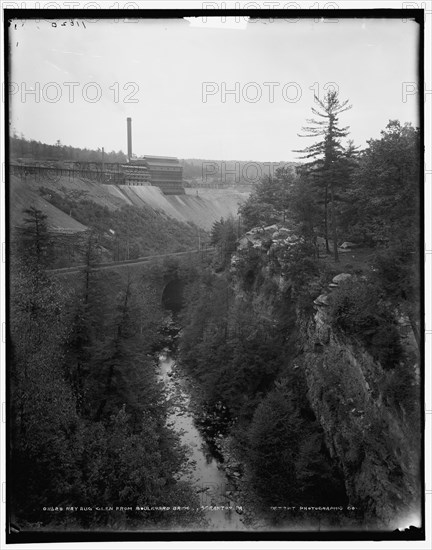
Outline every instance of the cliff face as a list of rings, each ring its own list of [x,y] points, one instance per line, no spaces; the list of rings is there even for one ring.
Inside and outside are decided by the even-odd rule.
[[[343,472],[347,496],[351,505],[356,507],[368,527],[391,529],[402,528],[420,518],[420,447],[421,433],[420,416],[408,414],[403,408],[397,409],[387,398],[386,385],[390,375],[370,354],[361,343],[336,329],[329,313],[333,294],[342,280],[349,278],[351,274],[341,274],[333,279],[329,290],[321,289],[321,294],[305,308],[299,304],[299,297],[295,293],[290,266],[300,242],[291,231],[273,227],[253,231],[244,238],[232,260],[231,274],[239,297],[246,292],[253,295],[256,314],[271,318],[276,318],[278,301],[290,299],[296,320],[295,338],[298,351],[295,360],[296,367],[303,368],[307,383],[307,396],[312,409],[324,432],[327,446],[331,456]],[[418,386],[412,394],[419,396],[414,408],[419,407],[420,394]],[[414,370],[415,364],[404,366]],[[418,421],[413,426],[413,417]],[[269,284],[273,289],[269,294]]]
[[[326,435],[326,440],[332,456],[336,457],[344,473],[346,488],[351,503],[364,512],[366,520],[396,528],[419,510],[418,496],[420,492],[419,482],[420,478],[419,459],[420,426],[412,426],[384,402],[382,385],[383,370],[360,345],[354,345],[331,328],[327,312],[328,306],[318,304],[316,313],[312,318],[300,320],[300,334],[304,344],[302,362],[308,385],[308,396],[312,407]]]

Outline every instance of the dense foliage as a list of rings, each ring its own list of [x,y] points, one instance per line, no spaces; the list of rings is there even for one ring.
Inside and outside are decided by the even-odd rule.
[[[143,204],[139,207],[129,205],[113,210],[85,198],[85,196],[74,197],[69,194],[61,193],[42,187],[40,191],[46,200],[84,225],[92,229],[97,236],[99,245],[104,248],[104,254],[107,260],[122,260],[133,259],[146,255],[185,251],[193,249],[198,247],[197,235],[199,230],[192,224],[183,223],[154,211],[151,207]],[[75,245],[79,247],[79,236],[77,236]]]
[[[330,313],[334,326],[341,330],[346,334],[354,337],[361,341],[374,358],[385,368],[393,368],[401,358],[402,354],[400,339],[395,313],[385,300],[383,294],[377,285],[363,280],[355,279],[340,283],[339,288],[333,292]]]
[[[230,442],[243,467],[243,483],[253,495],[255,509],[276,522],[290,515],[269,510],[278,505],[344,506],[354,497],[364,507],[358,514],[380,514],[415,494],[419,433],[419,398],[417,370],[420,344],[419,130],[394,121],[360,153],[344,140],[348,129],[339,127],[337,117],[348,105],[332,93],[312,111],[324,120],[311,122],[308,131],[320,140],[304,150],[308,161],[295,173],[285,168],[261,180],[240,209],[241,223],[222,219],[213,225],[210,239],[217,252],[211,264],[190,277],[184,293],[178,362],[197,384],[197,396],[208,432]],[[158,344],[159,306],[143,281],[106,280],[91,269],[99,245],[120,259],[152,252],[163,243],[166,250],[179,250],[196,240],[195,228],[164,220],[157,214],[127,206],[113,212],[79,197],[63,196],[50,191],[50,201],[93,229],[80,246],[85,265],[77,288],[66,292],[43,273],[50,260],[45,215],[32,208],[26,214],[26,228],[21,233],[11,292],[11,312],[13,467],[16,515],[32,522],[53,521],[59,517],[40,513],[45,503],[84,502],[111,505],[127,501],[136,505],[196,502],[189,486],[175,481],[185,457],[175,434],[165,426],[167,405],[156,377],[152,353]],[[165,520],[155,512],[128,515],[128,520],[149,524]],[[75,518],[76,522],[103,522],[107,517],[99,512]],[[411,328],[417,342],[402,340],[401,323]],[[335,284],[331,279],[343,271],[352,276]],[[176,268],[168,262],[164,266],[168,280]],[[350,241],[350,256],[340,248],[344,241]],[[184,515],[185,524],[198,518],[191,512]],[[123,516],[108,516],[122,522]]]
[[[339,127],[337,118],[347,107],[347,102],[340,103],[336,94],[330,93],[314,112],[322,121],[311,121],[307,131],[320,140],[303,151],[308,161],[296,173],[280,169],[273,177],[263,177],[239,211],[243,234],[237,241],[237,247],[222,264],[217,262],[189,289],[179,358],[198,383],[205,418],[230,441],[245,469],[242,482],[254,493],[260,513],[278,504],[343,505],[348,498],[361,503],[360,516],[372,518],[401,508],[400,499],[415,493],[420,431],[418,371],[419,353],[413,338],[403,340],[402,323],[411,328],[419,346],[420,300],[419,130],[392,120],[378,139],[368,141],[368,147],[359,153],[352,143],[343,144],[348,129]],[[230,225],[222,220],[213,226],[212,239],[216,247],[230,241]],[[344,271],[352,275],[348,280],[331,283],[334,276]],[[412,454],[395,451],[402,445],[412,446]],[[340,246],[347,240],[349,254]],[[334,445],[331,454],[327,446],[332,439]],[[379,481],[374,478],[375,470],[381,472]],[[324,293],[324,302],[313,302]],[[321,303],[318,321],[316,303]],[[280,511],[272,519],[281,519]]]
[[[254,312],[253,292],[248,293],[248,300],[237,301],[226,275],[214,275],[209,271],[189,288],[188,305],[183,317],[184,328],[181,341],[180,360],[198,382],[202,395],[202,402],[207,418],[215,411],[222,409],[226,413],[213,417],[218,429],[226,435],[232,434],[240,448],[241,457],[247,466],[250,486],[266,515],[270,506],[287,504],[287,494],[291,504],[343,504],[346,498],[337,465],[330,460],[322,431],[308,403],[304,375],[294,364],[296,350],[295,309],[288,296],[275,296],[277,289],[267,289],[254,285],[254,291],[268,292],[268,299],[277,301],[274,320]],[[274,520],[278,514],[271,514]]]
[[[370,140],[366,149],[357,154],[352,144],[342,147],[339,137],[346,134],[346,128],[338,134],[334,128],[336,139],[331,140],[329,121],[316,129],[318,133],[323,132],[324,139],[304,151],[314,159],[299,169],[296,179],[280,170],[271,181],[262,180],[240,210],[245,229],[274,223],[292,228],[303,240],[303,259],[326,260],[330,240],[327,228],[327,204],[330,200],[335,223],[333,235],[337,234],[335,258],[336,262],[341,261],[343,251],[338,247],[346,241],[363,251],[369,250],[369,262],[344,262],[349,271],[363,274],[391,305],[394,317],[395,309],[408,317],[419,346],[420,290],[420,201],[421,191],[419,171],[420,141],[419,130],[407,123],[403,126],[397,121],[390,121],[380,138]],[[331,160],[334,165],[333,177],[324,168],[327,146],[336,150]],[[332,95],[322,107],[329,110],[336,99]],[[328,265],[328,261],[320,261],[320,271]]]
[[[188,461],[175,432],[166,425],[167,405],[156,371],[156,363],[152,353],[159,343],[157,329],[162,319],[160,308],[150,288],[138,280],[103,277],[91,269],[94,258],[94,242],[90,235],[87,243],[86,262],[76,286],[68,289],[45,274],[43,254],[35,253],[47,231],[45,219],[39,211],[31,211],[23,237],[16,242],[21,254],[14,253],[11,293],[10,349],[12,358],[10,369],[12,391],[11,410],[12,445],[11,458],[13,493],[12,507],[16,523],[23,526],[66,524],[79,528],[100,525],[123,527],[180,524],[189,524],[199,520],[196,497],[187,483],[177,481],[177,476]],[[155,510],[135,511],[139,506],[188,506],[189,510],[174,515]],[[66,506],[89,508],[75,513],[66,512]],[[116,511],[116,507],[131,506],[129,511]],[[112,507],[114,513],[105,511],[104,507]],[[38,234],[33,230],[37,219]]]
[[[239,213],[241,217],[244,231],[247,231],[256,226],[266,226],[279,222],[283,223],[286,221],[289,202],[290,189],[295,178],[291,170],[285,169],[278,169],[274,176],[267,176],[262,178],[255,186],[249,198],[239,209]]]
[[[23,136],[14,135],[9,138],[10,153],[12,158],[30,158],[34,160],[46,161],[46,159],[60,161],[62,160],[88,162],[102,162],[102,149],[94,150],[86,149],[64,145],[59,141],[54,145],[45,144],[35,140],[27,139]],[[122,151],[105,152],[104,157],[105,162],[121,163],[126,161],[126,156]]]
[[[336,244],[340,245],[345,241],[353,241],[356,245],[373,246],[384,245],[390,248],[404,244],[413,250],[419,243],[419,208],[421,192],[419,172],[420,138],[419,130],[407,123],[403,126],[397,121],[390,121],[379,139],[371,139],[363,151],[357,152],[351,142],[342,147],[341,136],[347,134],[347,129],[333,137],[329,134],[329,124],[317,128],[324,133],[323,140],[304,150],[306,157],[312,156],[312,161],[304,164],[298,168],[296,177],[284,170],[278,170],[272,179],[263,178],[239,210],[245,231],[260,225],[295,223],[298,231],[312,242],[321,239],[328,241],[330,237],[327,227],[327,211],[329,203],[334,213],[335,227],[337,231]],[[332,168],[329,172],[324,166],[327,153],[331,158]],[[329,98],[326,109],[330,109],[335,99]],[[333,199],[331,190],[333,185]]]
[[[381,138],[368,140],[368,146],[361,154],[352,177],[352,183],[346,191],[344,217],[351,233],[348,237],[368,243],[382,243],[392,245],[397,242],[408,243],[413,248],[418,245],[420,226],[419,221],[421,188],[420,181],[420,130],[407,123],[403,124],[393,119],[381,133]]]
[[[211,230],[210,240],[210,244],[216,247],[217,254],[220,260],[219,265],[222,268],[226,267],[227,263],[230,261],[231,255],[235,250],[239,231],[239,223],[232,218],[226,219],[222,218],[214,223]]]

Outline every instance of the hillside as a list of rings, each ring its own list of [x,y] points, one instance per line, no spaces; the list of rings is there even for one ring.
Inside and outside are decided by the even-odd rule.
[[[50,203],[49,190],[73,200],[88,200],[113,211],[126,205],[135,206],[139,208],[148,207],[171,218],[184,223],[190,222],[205,230],[210,229],[213,223],[223,217],[236,216],[239,205],[246,200],[248,193],[237,191],[233,189],[214,190],[187,190],[186,196],[165,196],[159,188],[151,186],[138,186],[134,187],[110,185],[103,185],[86,179],[61,177],[40,180],[29,176],[25,182],[14,175],[11,179],[11,222],[19,225],[22,209],[27,207],[35,201],[45,205],[50,225],[78,231],[82,230],[73,220],[65,218],[57,212],[53,211],[44,203]],[[44,191],[45,200],[41,202],[40,191]]]
[[[232,190],[191,190],[183,196],[165,196],[157,186],[121,186],[100,184],[86,179],[63,177],[48,179],[27,176],[26,180],[13,175],[10,180],[10,223],[13,230],[22,227],[27,216],[24,211],[33,207],[45,214],[55,253],[55,267],[65,267],[82,263],[84,231],[94,230],[98,245],[99,261],[126,260],[154,254],[175,253],[196,249],[207,241],[206,233],[216,220],[236,215],[239,206],[249,195]]]
[[[17,177],[12,176],[10,180],[10,207],[9,211],[11,228],[21,226],[24,215],[22,211],[33,206],[40,210],[47,216],[50,230],[68,233],[76,233],[84,231],[88,228],[52,204],[45,198],[40,195],[38,186],[33,183],[26,182]]]

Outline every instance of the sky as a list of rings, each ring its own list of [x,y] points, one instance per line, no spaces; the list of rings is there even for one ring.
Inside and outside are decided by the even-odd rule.
[[[57,21],[13,21],[10,35],[10,116],[11,130],[38,141],[98,149],[126,151],[126,118],[131,116],[133,128],[133,152],[139,156],[147,154],[209,159],[271,161],[296,161],[299,156],[295,151],[313,143],[313,139],[298,136],[307,119],[313,117],[314,93],[321,99],[329,88],[337,88],[341,100],[348,99],[353,108],[339,116],[341,125],[350,127],[350,137],[357,146],[364,147],[368,139],[378,138],[390,119],[418,124],[417,57],[419,30],[415,22],[389,19],[290,20],[221,21],[220,16],[206,20],[141,20]]]

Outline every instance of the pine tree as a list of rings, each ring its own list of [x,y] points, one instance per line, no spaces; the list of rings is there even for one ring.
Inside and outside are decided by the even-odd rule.
[[[330,221],[333,244],[334,259],[338,262],[336,209],[335,205],[335,196],[336,188],[341,182],[341,162],[345,154],[345,150],[341,143],[341,139],[347,136],[349,127],[340,127],[338,118],[340,114],[350,109],[349,100],[340,102],[337,91],[329,90],[322,102],[316,95],[315,100],[321,109],[312,108],[313,114],[320,119],[307,119],[308,126],[302,128],[304,134],[299,137],[317,137],[322,139],[301,151],[296,151],[304,154],[303,159],[314,159],[306,165],[306,169],[317,177],[318,184],[324,191],[324,220],[326,247],[329,252],[328,239],[328,205],[330,201]]]
[[[77,425],[76,409],[72,393],[63,377],[63,343],[68,332],[66,302],[68,293],[41,270],[35,269],[14,258],[12,266],[14,275],[11,282],[10,343],[12,354],[10,364],[11,390],[11,416],[12,457],[11,464],[14,512],[19,517],[23,513],[27,520],[41,520],[42,507],[69,500],[77,471],[73,459],[73,447],[70,441],[70,435]]]
[[[27,215],[24,219],[24,226],[19,229],[17,246],[17,250],[19,254],[23,259],[27,265],[31,265],[34,269],[44,269],[49,265],[51,258],[51,239],[49,233],[46,214],[33,206],[22,211]]]
[[[142,326],[145,321],[144,317],[151,315],[150,311],[144,312],[133,281],[128,274],[128,278],[115,300],[115,305],[109,314],[110,318],[106,322],[104,329],[104,334],[95,344],[93,349],[91,381],[91,399],[94,411],[93,416],[95,421],[106,420],[124,405],[134,427],[139,427],[144,409],[156,415],[161,412],[161,396],[155,374],[154,363],[148,356],[150,349],[152,334],[142,333]]]
[[[71,386],[76,399],[77,411],[84,416],[89,417],[92,405],[88,402],[92,360],[98,341],[104,333],[104,320],[106,313],[106,302],[100,272],[93,268],[97,258],[95,247],[95,234],[91,232],[85,236],[85,240],[79,243],[83,258],[84,264],[79,276],[79,286],[76,293],[72,298],[69,308],[71,312],[71,330],[65,346],[66,354],[66,376]]]

